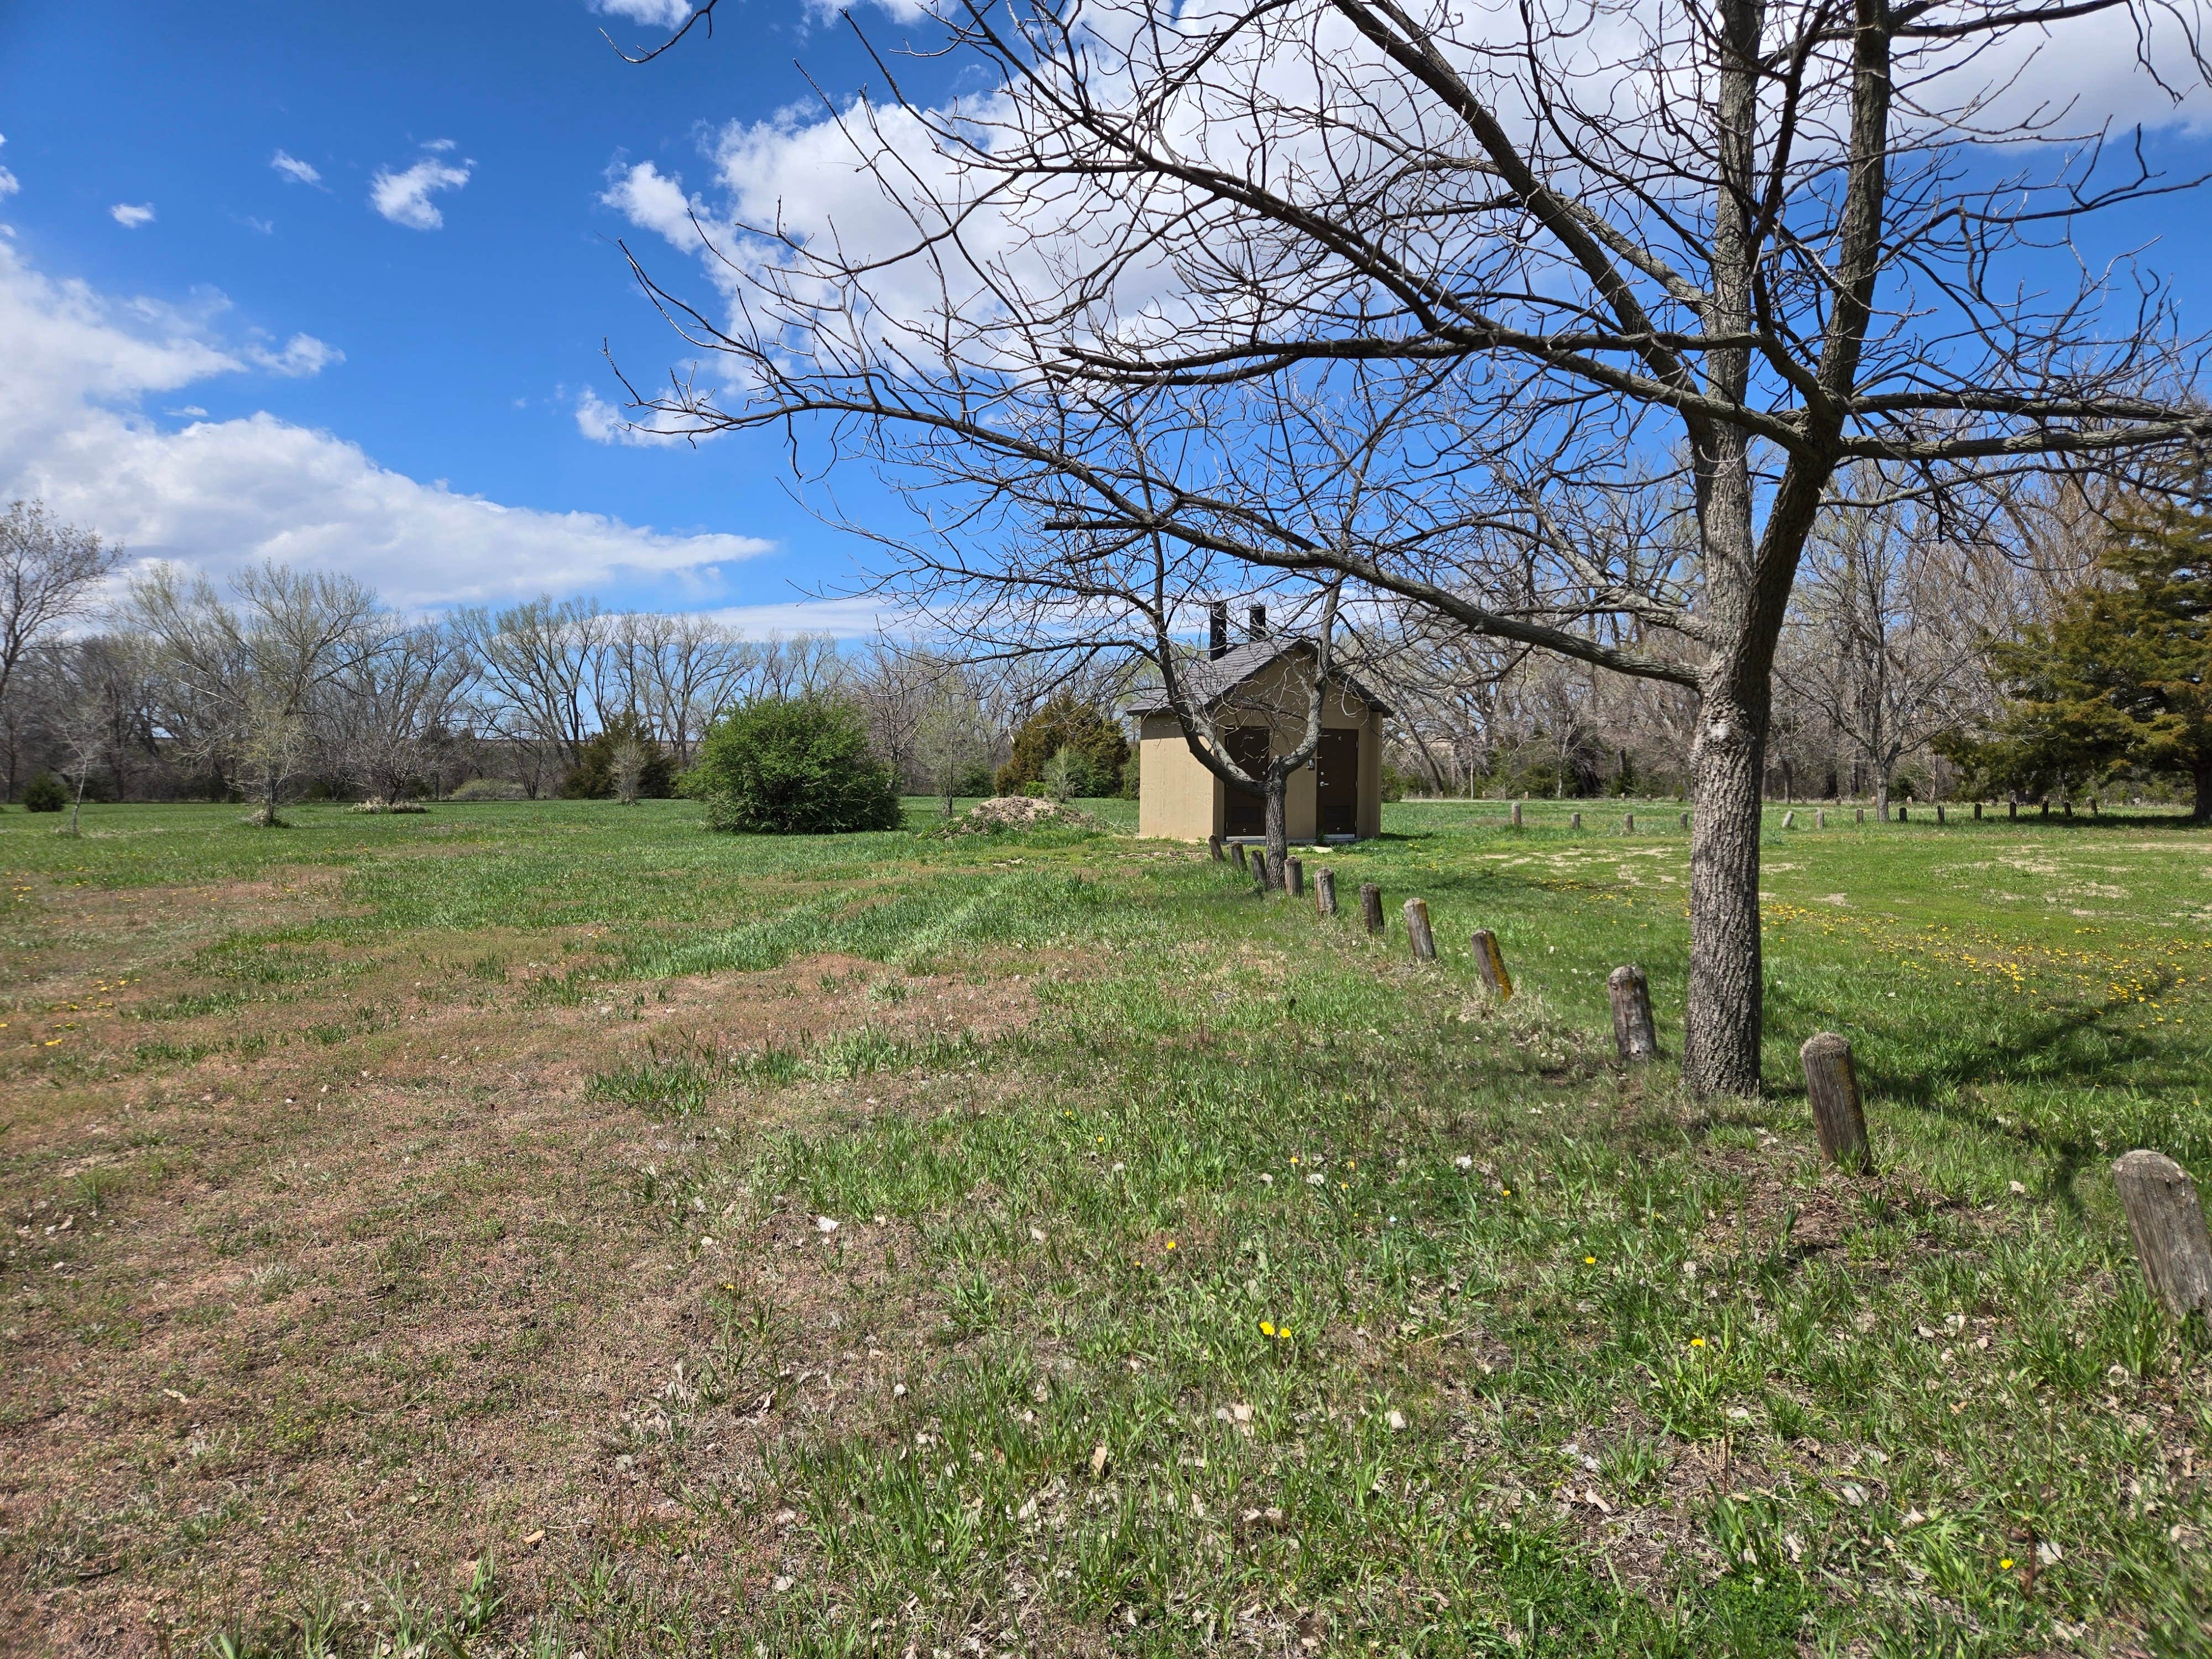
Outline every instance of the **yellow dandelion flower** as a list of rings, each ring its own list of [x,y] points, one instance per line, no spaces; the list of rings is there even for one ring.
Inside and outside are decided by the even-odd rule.
[[[1263,1335],[1272,1338],[1276,1335],[1276,1328],[1271,1322],[1262,1321],[1260,1324],[1259,1328]]]
[[[1170,1239],[1165,1243],[1165,1249],[1172,1251],[1177,1248],[1176,1241]]]
[[[2014,1566],[2015,1562],[2010,1558],[2004,1558],[2000,1560],[1999,1566],[2002,1571],[2010,1571]]]
[[[1278,1340],[1288,1340],[1291,1335],[1291,1330],[1288,1326],[1279,1328],[1276,1334]]]
[[[1689,1346],[1695,1348],[1703,1348],[1705,1345],[1705,1340],[1701,1337],[1696,1337],[1690,1340]]]
[[[1583,1258],[1585,1265],[1595,1265],[1596,1258],[1593,1255],[1587,1255]]]

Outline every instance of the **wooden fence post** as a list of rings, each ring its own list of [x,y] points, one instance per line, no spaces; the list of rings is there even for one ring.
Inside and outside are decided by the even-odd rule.
[[[1870,1153],[1862,1103],[1850,1042],[1838,1034],[1822,1031],[1808,1040],[1801,1048],[1801,1058],[1820,1146],[1826,1158],[1851,1173],[1864,1173],[1870,1165]]]
[[[1626,833],[1635,833],[1635,817],[1632,811],[1624,815],[1624,830]]]
[[[1404,909],[1413,957],[1418,962],[1433,961],[1436,957],[1436,950],[1425,899],[1415,897],[1405,902]]]
[[[1334,917],[1338,913],[1334,872],[1333,868],[1324,867],[1316,872],[1315,886],[1318,915],[1325,917]]]
[[[1691,813],[1685,811],[1680,814],[1680,828],[1684,830],[1688,830],[1691,826]]]
[[[1582,827],[1582,815],[1578,811],[1570,814],[1570,828],[1574,830],[1580,830]]]
[[[1936,822],[1939,825],[1947,823],[1946,808],[1943,803],[1937,802],[1935,808]]]
[[[1855,822],[1862,826],[1865,821],[1865,810],[1863,806],[1855,809],[1856,816]]]
[[[1820,830],[1825,830],[1826,826],[1825,808],[1815,809],[1815,828]]]
[[[2008,802],[2008,820],[2016,821],[2018,814],[2018,800],[2014,799]]]
[[[1514,988],[1510,975],[1504,962],[1499,945],[1493,933],[1486,929],[1480,929],[1472,935],[1471,945],[1483,981],[1489,991],[1501,1000],[1510,1000]]]
[[[1516,799],[1511,803],[1510,819],[1512,827],[1518,829],[1522,827],[1522,803]]]
[[[1897,821],[1900,823],[1909,822],[1909,804],[1899,802],[1898,808]]]
[[[1362,915],[1366,931],[1372,934],[1380,934],[1385,931],[1386,926],[1380,887],[1374,883],[1363,883],[1359,890]]]
[[[1286,859],[1285,867],[1285,888],[1289,895],[1295,897],[1303,896],[1304,890],[1302,860],[1294,857]]]
[[[1233,860],[1237,871],[1243,872],[1248,868],[1248,856],[1244,843],[1238,842],[1232,844]]]
[[[1782,827],[1785,831],[1795,828],[1795,815],[1794,811],[1786,811],[1783,821]]]
[[[1224,854],[1222,838],[1217,836],[1208,837],[1208,845],[1212,860],[1218,862],[1224,861]]]
[[[2172,1159],[2154,1151],[2130,1150],[2115,1163],[2112,1172],[2146,1278],[2169,1312],[2179,1321],[2197,1314],[2212,1325],[2212,1241],[2195,1184],[2188,1173]]]
[[[1972,817],[1975,821],[1981,821],[1984,816],[1983,805],[1980,801],[1976,801],[1973,805]]]
[[[1609,975],[1607,983],[1618,1054],[1623,1063],[1637,1064],[1656,1058],[1658,1051],[1646,975],[1639,966],[1627,964],[1617,968]]]
[[[1267,855],[1262,851],[1255,854],[1249,860],[1249,868],[1254,880],[1255,892],[1264,896],[1270,888]]]

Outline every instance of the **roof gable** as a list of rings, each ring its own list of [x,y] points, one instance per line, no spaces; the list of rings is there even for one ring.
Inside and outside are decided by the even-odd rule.
[[[1200,659],[1183,665],[1180,671],[1186,695],[1209,714],[1234,692],[1284,658],[1295,654],[1312,655],[1316,649],[1312,641],[1300,636],[1249,641],[1234,647],[1218,658]],[[1329,683],[1344,688],[1376,713],[1387,715],[1394,712],[1351,675],[1336,669],[1328,676]],[[1130,709],[1133,714],[1172,712],[1163,690]]]

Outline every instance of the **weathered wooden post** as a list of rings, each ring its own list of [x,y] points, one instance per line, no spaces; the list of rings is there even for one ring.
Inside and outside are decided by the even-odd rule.
[[[1686,811],[1680,814],[1679,827],[1686,831],[1691,828],[1691,814]]]
[[[1794,811],[1786,811],[1783,820],[1782,828],[1786,830],[1794,829],[1795,822],[1795,815]]]
[[[1627,963],[1613,970],[1607,981],[1617,1050],[1623,1063],[1637,1064],[1656,1058],[1658,1052],[1655,1025],[1651,1011],[1647,976],[1639,966]]]
[[[1363,883],[1359,890],[1363,919],[1366,931],[1372,934],[1383,933],[1386,927],[1380,886],[1372,883]]]
[[[1801,1048],[1801,1058],[1820,1146],[1827,1159],[1850,1172],[1863,1173],[1869,1167],[1871,1156],[1850,1042],[1837,1033],[1821,1032],[1807,1041]]]
[[[1257,853],[1249,860],[1249,867],[1254,881],[1255,891],[1264,897],[1270,887],[1267,856],[1263,850]]]
[[[2008,801],[2008,820],[2016,821],[2018,814],[2018,809],[2019,802],[2015,799]]]
[[[2050,802],[2046,797],[2040,801],[2040,817],[2046,822],[2050,817]]]
[[[2070,821],[2074,815],[2073,803],[2069,799],[2063,803],[2063,812],[2065,819]]]
[[[1295,897],[1304,896],[1304,888],[1302,860],[1295,857],[1286,858],[1285,867],[1285,889],[1289,895]]]
[[[1404,910],[1413,957],[1416,962],[1427,962],[1436,960],[1436,950],[1425,899],[1415,897],[1405,901]]]
[[[1935,808],[1936,821],[1939,825],[1947,823],[1946,810],[1944,803],[1937,802]]]
[[[1632,834],[1635,832],[1635,816],[1632,811],[1624,815],[1624,832]]]
[[[1218,862],[1224,861],[1224,854],[1223,840],[1218,835],[1208,837],[1208,846],[1212,860]]]
[[[1246,871],[1248,866],[1248,856],[1244,843],[1238,842],[1231,844],[1234,864],[1239,872]]]
[[[1316,872],[1315,885],[1317,911],[1322,917],[1334,917],[1338,913],[1334,872],[1333,868],[1324,867]]]
[[[1578,811],[1570,814],[1570,826],[1571,830],[1579,831],[1582,828],[1582,815]]]
[[[1819,830],[1825,830],[1826,826],[1826,812],[1824,808],[1815,809],[1815,827]]]
[[[1857,824],[1863,825],[1865,821],[1865,810],[1863,806],[1855,809],[1856,815],[1855,821]]]
[[[2174,1318],[2185,1321],[2195,1314],[2212,1325],[2212,1242],[2196,1186],[2188,1173],[2171,1158],[2155,1152],[2138,1149],[2127,1152],[2113,1164],[2114,1177],[2142,1268],[2152,1288]]]
[[[1522,803],[1516,799],[1511,803],[1510,819],[1512,827],[1518,829],[1522,827]]]
[[[1983,803],[1977,801],[1973,804],[1972,817],[1975,821],[1981,821],[1984,815]]]
[[[1513,983],[1504,960],[1498,939],[1492,931],[1481,928],[1472,935],[1471,945],[1483,981],[1490,992],[1500,1000],[1510,1000],[1513,994]]]
[[[1909,822],[1909,804],[1900,802],[1898,806],[1897,821],[1900,823]]]

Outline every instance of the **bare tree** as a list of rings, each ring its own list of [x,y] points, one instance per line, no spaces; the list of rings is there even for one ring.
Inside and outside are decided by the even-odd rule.
[[[1954,539],[1923,502],[1895,500],[1870,468],[1854,481],[1857,488],[1826,510],[1808,545],[1806,567],[1778,661],[1780,685],[1818,715],[1869,778],[1879,819],[1888,820],[1895,771],[1902,757],[1920,751],[1940,732],[1960,725],[1988,688],[1978,643],[1993,622],[2002,619],[2009,568],[1997,550],[1970,537]]]
[[[313,701],[329,683],[343,674],[368,641],[380,609],[373,592],[349,578],[325,573],[299,573],[273,563],[250,568],[234,581],[236,605],[226,603],[204,576],[186,581],[173,567],[155,567],[134,582],[124,614],[146,638],[172,690],[168,700],[172,735],[208,764],[251,779],[262,802],[258,817],[267,826],[277,825],[280,793],[310,749]]]
[[[481,674],[488,717],[501,733],[514,741],[548,751],[563,768],[574,768],[605,715],[594,696],[610,678],[603,657],[617,623],[593,600],[559,601],[544,597],[493,613],[479,607],[458,611],[453,623]]]
[[[2125,145],[2116,167],[2010,86],[2039,46],[2104,19],[2189,82],[2203,79],[2186,0],[1728,0],[1684,10],[1614,0],[1541,0],[1515,9],[1327,0],[1226,9],[947,0],[945,48],[977,90],[944,107],[853,102],[833,117],[888,206],[839,225],[800,203],[716,246],[738,297],[720,323],[647,279],[694,348],[733,356],[729,405],[688,376],[644,402],[659,424],[702,431],[819,418],[831,451],[888,463],[894,480],[935,477],[940,526],[1004,521],[1035,536],[1161,538],[1247,568],[1328,574],[1425,605],[1469,631],[1685,689],[1697,700],[1686,1079],[1699,1095],[1757,1091],[1761,1029],[1758,828],[1773,655],[1801,556],[1841,465],[1879,459],[1923,488],[1964,489],[2007,468],[2094,464],[2212,432],[2212,417],[2149,388],[2185,381],[2188,362],[2156,283],[2107,287],[2105,260],[2081,251],[2078,291],[2045,286],[2083,217],[2172,189]],[[1369,495],[1352,533],[1316,534],[1308,496],[1282,493],[1281,410],[1336,404]],[[1999,179],[1972,146],[2008,147],[2021,159]]]
[[[313,709],[317,740],[339,772],[374,795],[395,802],[404,796],[411,782],[435,766],[436,750],[460,713],[474,678],[474,664],[454,629],[436,623],[409,623],[386,615],[380,616],[337,672],[325,682]]]
[[[690,767],[696,742],[716,715],[736,702],[758,658],[760,651],[712,617],[692,614],[632,613],[620,618],[608,654],[619,661],[623,706],[637,714],[666,750],[678,771]]]
[[[103,581],[119,567],[125,556],[121,547],[103,541],[96,533],[54,520],[41,501],[17,500],[0,517],[0,729],[4,729],[7,748],[6,800],[16,799],[21,738],[26,717],[15,696],[17,672],[26,656],[40,641],[88,610]]]

